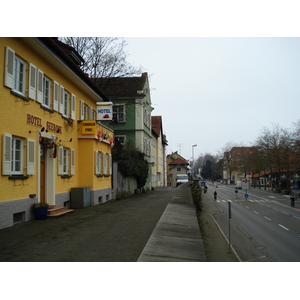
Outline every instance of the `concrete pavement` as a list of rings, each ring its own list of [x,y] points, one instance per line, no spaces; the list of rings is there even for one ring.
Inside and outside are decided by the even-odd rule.
[[[5,262],[83,262],[109,262],[164,261],[205,261],[205,253],[195,209],[192,201],[191,192],[186,183],[176,188],[162,187],[150,192],[121,200],[113,200],[105,203],[76,210],[70,214],[53,219],[48,219],[41,221],[34,220],[0,230],[0,261]]]
[[[179,186],[176,190],[165,210],[140,256],[137,262],[177,262],[206,261],[206,256],[197,218],[190,191],[188,187],[189,182]]]

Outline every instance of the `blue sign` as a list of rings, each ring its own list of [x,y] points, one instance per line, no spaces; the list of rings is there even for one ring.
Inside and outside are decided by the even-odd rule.
[[[233,176],[232,174],[232,180],[236,179],[235,178],[234,174]]]
[[[247,199],[249,195],[246,193],[245,196],[246,200]]]

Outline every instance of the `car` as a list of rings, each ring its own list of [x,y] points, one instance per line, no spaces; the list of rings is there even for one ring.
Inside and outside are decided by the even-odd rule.
[[[242,181],[237,181],[235,185],[235,188],[238,189],[242,189]]]
[[[181,184],[189,181],[188,176],[187,174],[178,174],[176,177],[176,187],[177,187]]]

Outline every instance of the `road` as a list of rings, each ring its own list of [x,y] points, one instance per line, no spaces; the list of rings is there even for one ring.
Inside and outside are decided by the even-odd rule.
[[[300,211],[298,202],[296,202],[296,208],[289,207],[289,196],[285,196],[278,194],[252,188],[246,192],[250,197],[245,198],[245,191],[240,190],[235,195],[235,188],[221,184],[217,187],[208,182],[208,191],[205,197],[207,197],[219,207],[220,211],[212,216],[213,218],[233,247],[230,251],[235,251],[241,261],[264,261],[293,262],[300,261]],[[214,190],[218,192],[217,201],[213,200],[213,194]],[[229,217],[229,201],[231,201],[231,220]]]

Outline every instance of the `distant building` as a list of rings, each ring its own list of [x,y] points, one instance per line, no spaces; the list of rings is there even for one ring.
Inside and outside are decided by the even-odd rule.
[[[166,159],[166,150],[167,142],[166,137],[163,133],[163,129],[162,118],[161,116],[151,116],[152,126],[152,133],[151,152],[152,174],[152,187],[166,186],[167,184]]]
[[[187,174],[189,170],[188,165],[189,165],[188,161],[178,154],[178,152],[175,152],[167,156],[167,185],[169,186],[176,187],[176,176],[179,174]]]

